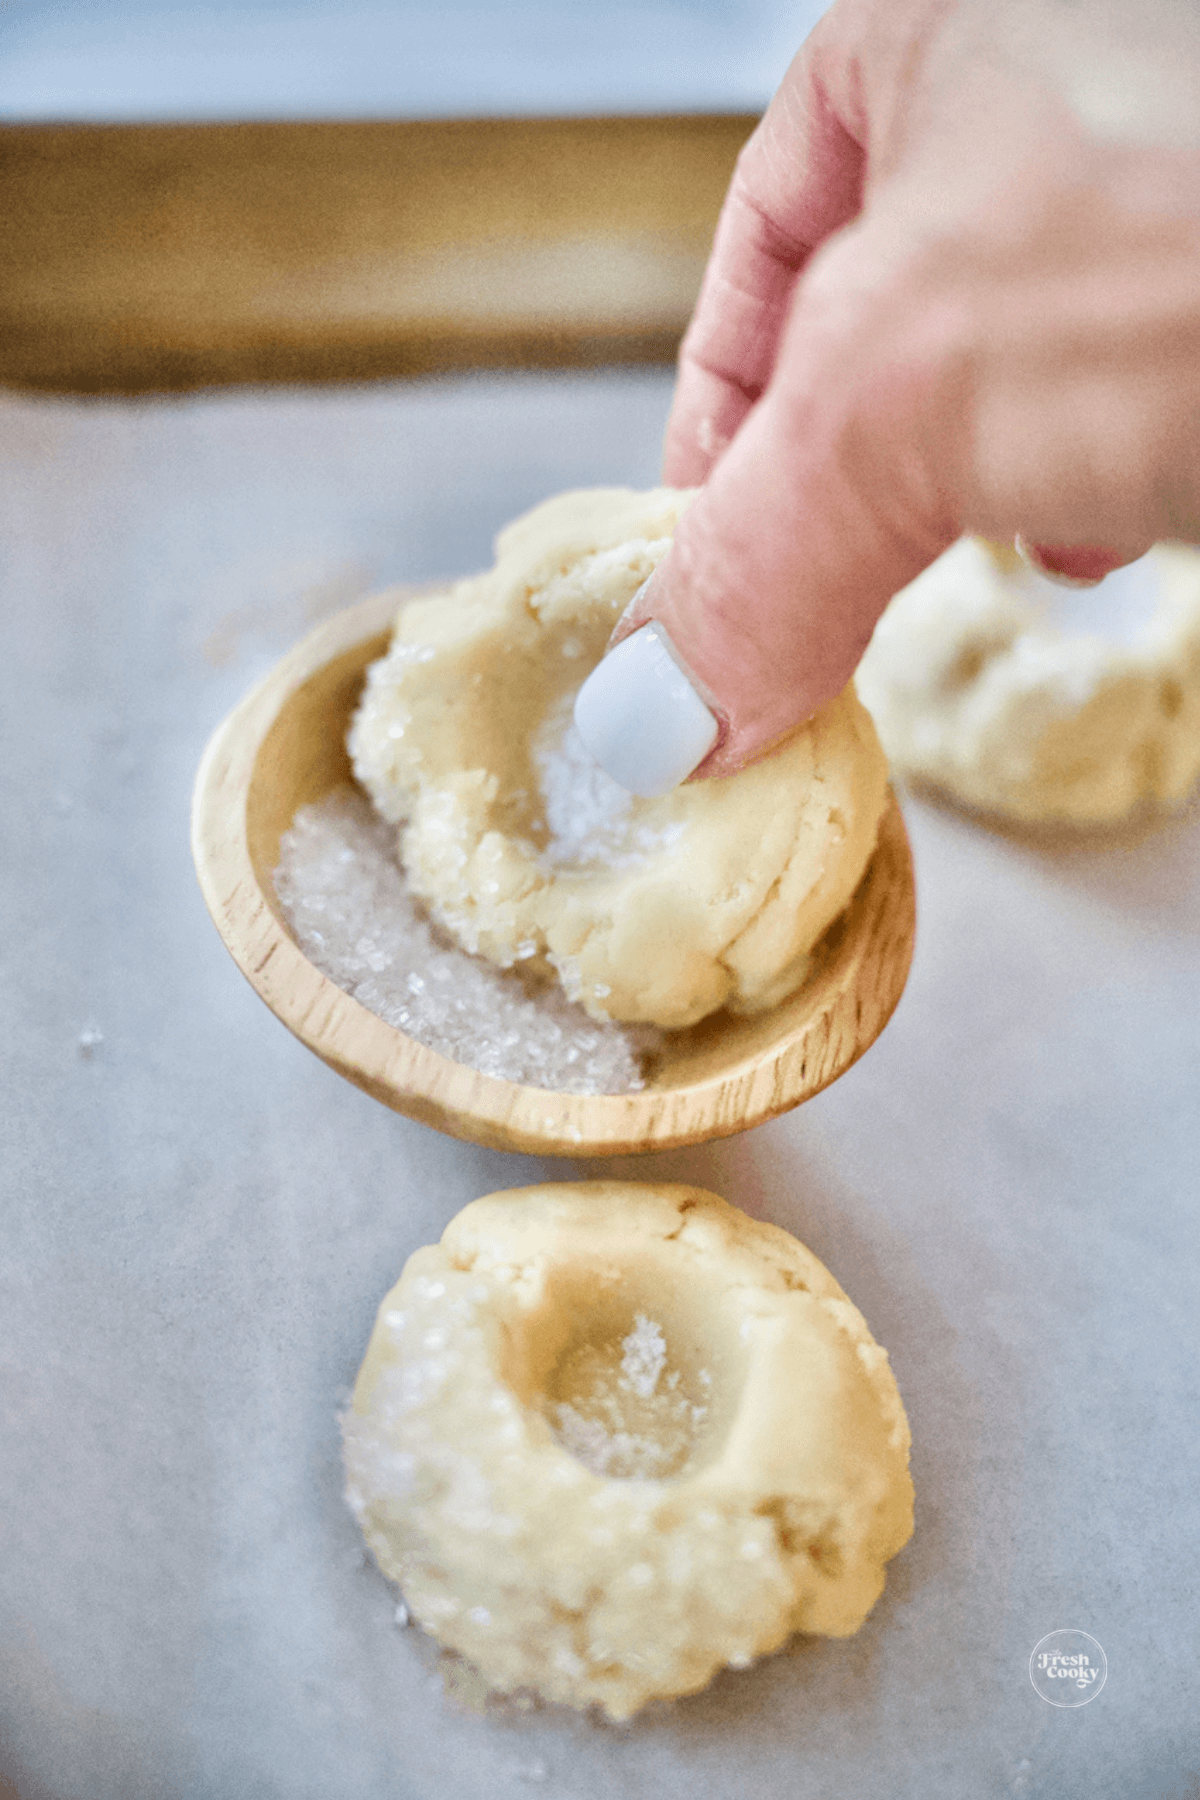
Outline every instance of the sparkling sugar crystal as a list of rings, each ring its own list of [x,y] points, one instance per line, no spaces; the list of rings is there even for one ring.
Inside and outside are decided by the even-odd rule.
[[[571,1398],[551,1402],[547,1414],[561,1444],[596,1474],[625,1479],[657,1479],[677,1473],[692,1451],[695,1434],[707,1415],[707,1406],[693,1403],[683,1389],[678,1371],[667,1371],[667,1344],[660,1324],[638,1313],[632,1330],[613,1347],[584,1344],[568,1358],[564,1374]]]
[[[572,710],[575,695],[572,691],[551,711],[530,745],[549,839],[542,852],[542,862],[550,868],[601,864],[616,868],[635,866],[646,859],[648,855],[678,840],[686,827],[677,819],[651,825],[642,817],[648,806],[611,778],[590,756],[574,724]]]
[[[643,1086],[640,1059],[654,1035],[592,1020],[554,987],[529,991],[516,974],[498,969],[451,944],[416,908],[395,855],[396,832],[355,789],[343,788],[299,812],[282,841],[274,888],[300,949],[323,973],[386,1022],[446,1056],[488,1075],[561,1092],[595,1094],[633,1092]]]
[[[666,1361],[665,1340],[660,1326],[643,1314],[637,1314],[634,1329],[623,1341],[621,1371],[635,1393],[642,1399],[648,1399],[653,1395]]]

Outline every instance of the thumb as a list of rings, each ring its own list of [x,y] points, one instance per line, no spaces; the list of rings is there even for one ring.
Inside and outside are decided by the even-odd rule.
[[[609,771],[639,792],[661,791],[693,770],[703,776],[728,774],[764,753],[845,686],[888,599],[953,542],[959,531],[936,478],[957,433],[954,399],[915,343],[896,345],[894,320],[914,317],[898,301],[873,233],[854,226],[818,255],[799,283],[771,382],[681,521],[671,550],[617,627],[620,646],[588,679],[577,716],[584,740],[605,767],[605,716],[620,712],[621,767],[658,786],[636,786],[613,765]],[[636,633],[651,620],[655,629],[638,636],[662,660],[661,638],[716,722],[707,739],[687,737],[703,751],[683,768],[670,762],[671,706],[660,686],[642,696]],[[646,718],[654,744],[639,741],[639,718]]]

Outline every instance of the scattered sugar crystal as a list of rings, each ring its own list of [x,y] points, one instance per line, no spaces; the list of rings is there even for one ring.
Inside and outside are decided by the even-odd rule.
[[[396,1605],[394,1615],[394,1622],[397,1627],[403,1629],[408,1627],[412,1619],[407,1605],[402,1601]]]
[[[606,860],[626,840],[634,796],[604,772],[585,749],[566,703],[551,714],[532,744],[549,838],[542,857],[550,865]]]
[[[539,1757],[524,1763],[513,1764],[512,1773],[519,1779],[538,1784],[544,1783],[549,1779],[550,1771],[549,1766],[545,1760]]]
[[[666,1347],[662,1329],[645,1315],[639,1313],[635,1319],[635,1329],[623,1340],[621,1370],[633,1390],[641,1399],[649,1399],[653,1394],[666,1361]]]
[[[92,1059],[103,1042],[103,1032],[96,1026],[90,1025],[83,1028],[80,1032],[77,1039],[77,1050],[81,1058],[88,1060]]]
[[[657,1033],[595,1022],[554,987],[529,989],[515,973],[500,970],[451,944],[417,909],[395,855],[396,828],[382,820],[357,790],[346,787],[299,811],[282,841],[274,888],[299,947],[323,973],[386,1022],[442,1054],[486,1074],[560,1092],[585,1094],[624,1093],[643,1087],[641,1062],[657,1043]]]
[[[548,1416],[562,1445],[596,1474],[625,1479],[662,1479],[678,1472],[690,1456],[697,1430],[707,1416],[707,1407],[693,1403],[683,1389],[678,1370],[666,1373],[667,1347],[661,1327],[645,1315],[637,1314],[633,1329],[613,1346],[585,1343],[570,1354],[560,1371],[558,1389],[569,1397],[550,1402]]]
[[[573,724],[574,693],[570,694],[549,714],[533,740],[531,750],[539,784],[545,826],[549,836],[540,856],[548,867],[602,863],[615,868],[633,866],[658,849],[678,840],[686,827],[677,819],[655,826],[637,819],[645,805],[612,779],[591,757]]]

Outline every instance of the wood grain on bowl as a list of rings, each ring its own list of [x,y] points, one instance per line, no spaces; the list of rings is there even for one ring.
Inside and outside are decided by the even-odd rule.
[[[780,1006],[754,1017],[716,1014],[687,1031],[671,1034],[638,1093],[571,1096],[478,1073],[431,1050],[375,1016],[308,962],[288,930],[272,884],[281,838],[298,810],[351,778],[344,735],[368,665],[385,649],[398,596],[376,595],[327,622],[302,642],[231,713],[212,738],[198,772],[193,805],[193,851],[205,901],[233,959],[276,1015],[332,1068],[393,1108],[458,1137],[507,1150],[589,1156],[675,1147],[737,1132],[806,1101],[851,1066],[878,1036],[901,996],[911,959],[916,917],[911,860],[902,814],[891,796],[874,855],[850,906],[821,942],[814,975]]]

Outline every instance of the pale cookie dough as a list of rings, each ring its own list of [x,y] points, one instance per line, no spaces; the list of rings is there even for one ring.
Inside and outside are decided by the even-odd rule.
[[[457,1214],[438,1245],[417,1250],[382,1305],[344,1424],[348,1499],[380,1568],[398,1583],[415,1620],[478,1668],[497,1692],[525,1691],[624,1720],[650,1700],[698,1690],[724,1665],[743,1667],[797,1631],[840,1637],[857,1631],[884,1586],[884,1566],[912,1535],[909,1429],[887,1356],[829,1272],[794,1238],[693,1187],[602,1181],[529,1188],[487,1196]]]
[[[1159,594],[1128,644],[1108,640],[1102,632],[1056,622],[1054,590],[1015,557],[969,537],[961,540],[893,600],[881,619],[855,679],[896,772],[934,786],[972,807],[1024,821],[1089,825],[1116,822],[1146,803],[1168,806],[1182,801],[1200,773],[1200,551],[1179,545],[1158,545],[1145,560],[1141,578]],[[1072,617],[1086,619],[1087,596],[1079,596]]]
[[[849,688],[771,757],[731,778],[686,785],[659,799],[633,798],[591,763],[571,724],[572,697],[600,656],[624,607],[664,554],[691,494],[673,491],[590,490],[561,496],[540,506],[499,534],[495,569],[442,595],[401,608],[390,653],[373,667],[348,740],[356,775],[386,819],[403,824],[399,850],[413,890],[461,945],[497,963],[556,976],[592,1017],[683,1028],[723,1006],[751,1012],[770,1006],[804,980],[813,947],[848,903],[871,856],[886,796],[887,767],[868,717]]]

